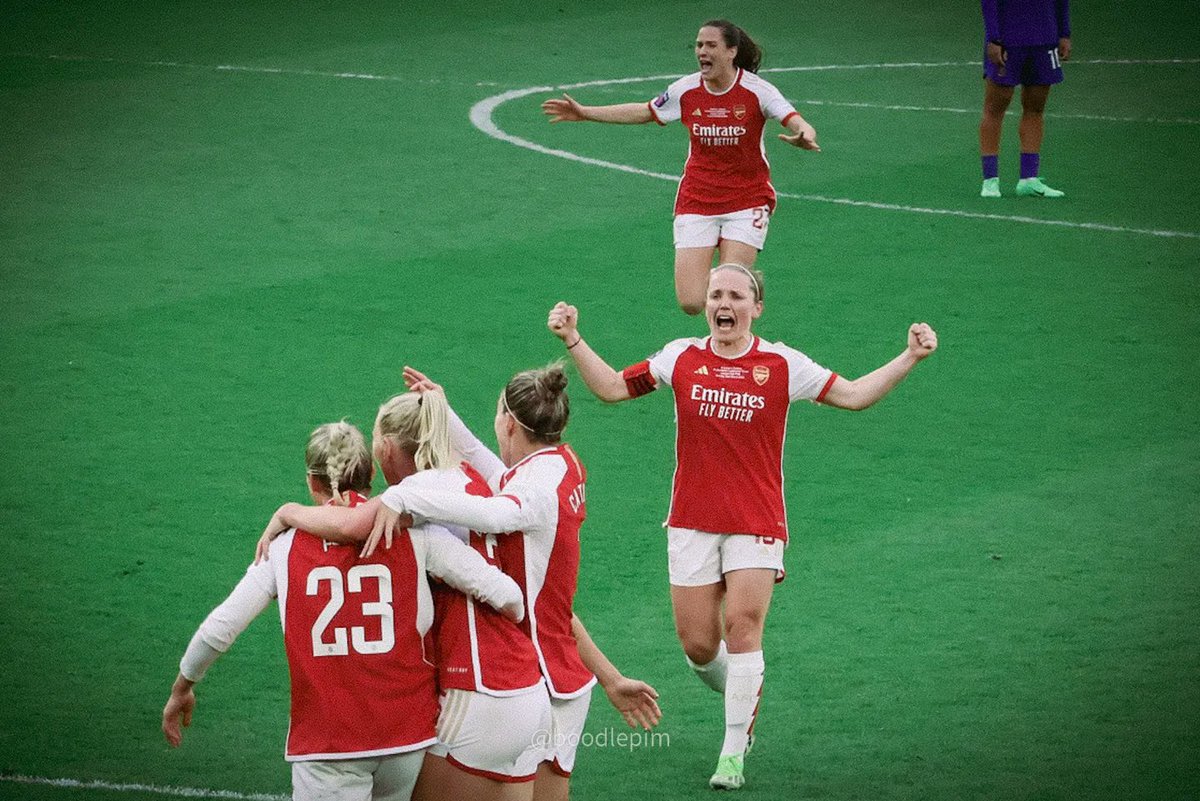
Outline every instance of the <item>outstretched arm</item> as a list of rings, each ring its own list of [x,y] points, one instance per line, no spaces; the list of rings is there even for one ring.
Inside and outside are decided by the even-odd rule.
[[[582,661],[596,676],[611,702],[631,728],[642,727],[648,731],[661,721],[661,711],[657,703],[658,693],[654,688],[642,681],[625,677],[607,658],[595,643],[578,617],[572,616],[572,629]]]
[[[857,411],[867,408],[883,398],[905,378],[915,365],[936,350],[938,344],[936,333],[927,323],[916,323],[909,327],[907,349],[889,362],[858,379],[850,380],[838,376],[823,398],[825,404],[839,408]]]
[[[596,106],[583,106],[568,94],[564,93],[562,98],[550,98],[543,102],[542,109],[551,123],[588,121],[623,124],[634,124],[649,123],[653,118],[647,103],[632,103]]]
[[[560,301],[550,311],[547,324],[552,333],[563,341],[571,355],[580,374],[588,388],[602,401],[613,403],[630,399],[631,395],[625,381],[619,373],[589,347],[578,331],[578,309]]]
[[[779,139],[802,149],[820,152],[821,149],[816,140],[817,135],[815,129],[798,113],[794,112],[787,117],[784,127],[789,130],[791,134],[780,134]]]

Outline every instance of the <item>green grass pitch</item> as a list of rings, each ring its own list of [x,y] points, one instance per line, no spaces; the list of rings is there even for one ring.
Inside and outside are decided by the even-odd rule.
[[[553,156],[487,136],[468,119],[472,106],[507,91],[597,82],[573,91],[585,103],[653,98],[669,81],[602,82],[692,72],[691,40],[703,19],[727,14],[761,41],[766,69],[828,67],[765,73],[818,129],[823,153],[799,153],[767,138],[780,205],[760,265],[769,277],[761,332],[853,377],[894,356],[915,319],[937,327],[942,348],[881,405],[859,415],[803,405],[792,410],[785,471],[793,541],[767,626],[764,700],[744,796],[752,798],[964,800],[1200,799],[1200,166],[1200,71],[1191,4],[1175,1],[1075,3],[1073,60],[1050,98],[1042,175],[1068,193],[1061,202],[978,198],[979,8],[971,2],[659,3],[482,2],[210,3],[7,3],[0,13],[0,535],[0,798],[167,798],[143,785],[286,794],[287,674],[274,610],[253,625],[199,687],[196,720],[178,751],[164,744],[158,719],[187,637],[241,576],[262,526],[279,503],[304,497],[302,446],[314,425],[343,417],[366,427],[409,362],[442,381],[466,420],[487,434],[497,392],[510,373],[563,355],[543,320],[555,300],[577,303],[588,340],[614,364],[625,365],[702,326],[675,310],[671,281],[671,181]],[[666,394],[613,408],[594,401],[574,379],[570,438],[591,472],[577,609],[615,663],[661,690],[666,739],[649,748],[583,748],[573,783],[576,799],[701,799],[721,741],[719,701],[688,672],[671,626],[661,528],[671,474],[672,412]],[[490,120],[510,137],[651,173],[679,174],[687,145],[681,128],[545,124],[537,91],[496,105]],[[1006,191],[1017,178],[1016,117],[1008,118],[1000,167]],[[597,693],[587,730],[597,737],[622,722]],[[15,775],[104,783],[85,789],[16,783]]]

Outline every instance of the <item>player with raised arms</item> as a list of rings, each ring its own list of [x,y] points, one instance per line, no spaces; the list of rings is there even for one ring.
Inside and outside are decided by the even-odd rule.
[[[694,51],[700,70],[674,82],[651,102],[593,106],[582,105],[568,94],[544,101],[542,109],[552,122],[589,121],[626,124],[682,122],[689,130],[690,145],[674,208],[675,286],[678,303],[688,315],[704,311],[708,272],[713,265],[714,254],[719,252],[719,261],[753,265],[764,244],[777,201],[763,140],[766,119],[777,119],[789,131],[778,138],[801,149],[818,151],[815,131],[773,85],[757,75],[762,56],[761,49],[744,30],[723,18],[706,21],[697,34]]]
[[[256,561],[226,600],[211,612],[190,641],[162,715],[162,729],[171,746],[179,746],[196,704],[194,686],[256,616],[278,597],[291,682],[291,712],[285,757],[292,764],[293,799],[403,801],[411,797],[427,749],[435,743],[438,708],[436,673],[423,642],[433,620],[433,600],[425,572],[501,611],[514,622],[524,618],[521,590],[511,579],[440,526],[428,525],[408,529],[390,550],[364,558],[357,549],[331,543],[292,528],[270,543],[270,561]],[[306,451],[309,492],[316,503],[359,506],[370,491],[372,460],[360,431],[343,422],[323,425],[312,433]]]
[[[572,610],[579,563],[579,529],[586,515],[583,466],[561,436],[569,411],[561,366],[517,374],[500,397],[495,427],[501,451],[497,458],[450,412],[449,440],[499,495],[470,494],[461,482],[440,482],[417,473],[385,491],[378,500],[352,510],[284,505],[266,528],[260,546],[277,531],[298,522],[326,536],[365,543],[363,553],[372,553],[381,539],[388,540],[404,517],[439,521],[489,535],[479,538],[496,560],[523,587],[528,613],[523,629],[531,640],[551,699],[551,724],[544,737],[548,746],[532,789],[538,801],[567,798],[577,748],[590,702],[590,691],[598,677],[610,700],[630,725],[654,726],[660,718],[655,691],[645,683],[624,677],[600,652]],[[446,405],[444,392],[419,372],[406,367],[405,380],[420,393],[423,404]],[[452,736],[470,723],[451,731],[438,730],[453,757],[457,740]],[[467,797],[446,793],[438,798]],[[489,722],[480,719],[479,731]],[[420,793],[428,785],[422,778]]]
[[[725,735],[711,787],[735,790],[744,784],[744,755],[750,742],[764,676],[763,631],[774,585],[784,577],[783,554],[788,538],[782,471],[783,447],[790,403],[802,399],[845,409],[864,410],[884,397],[938,346],[935,332],[924,322],[910,326],[906,349],[897,357],[861,378],[849,381],[782,343],[766,343],[752,333],[752,323],[763,313],[763,274],[739,264],[723,264],[710,271],[706,308],[709,336],[673,340],[656,354],[619,372],[593,351],[579,331],[577,308],[560,302],[549,312],[548,328],[564,342],[588,388],[604,402],[618,402],[641,396],[665,385],[674,393],[677,426],[676,465],[667,528],[671,596],[677,633],[689,664],[704,683],[724,695]]]

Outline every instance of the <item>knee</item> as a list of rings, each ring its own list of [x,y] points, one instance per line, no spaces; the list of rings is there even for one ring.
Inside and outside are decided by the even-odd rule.
[[[703,301],[680,300],[680,307],[686,314],[694,316],[703,312],[705,307]]]
[[[703,665],[712,661],[718,653],[720,642],[719,637],[715,639],[708,635],[676,629],[682,647],[688,659],[698,665]]]
[[[727,610],[725,623],[726,627],[726,640],[731,651],[738,652],[757,650],[761,647],[762,635],[765,623],[766,611],[758,609],[748,609],[731,613]]]

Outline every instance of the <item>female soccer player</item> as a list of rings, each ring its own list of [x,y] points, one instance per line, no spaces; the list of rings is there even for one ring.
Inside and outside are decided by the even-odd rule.
[[[938,345],[935,332],[923,322],[910,326],[906,349],[893,360],[857,380],[846,380],[784,344],[762,342],[750,328],[763,311],[761,273],[738,264],[723,264],[711,271],[706,308],[709,336],[671,341],[656,355],[618,372],[592,350],[577,329],[577,308],[560,302],[549,312],[548,327],[565,343],[589,389],[604,402],[624,401],[666,386],[674,392],[677,422],[676,469],[667,524],[671,595],[678,635],[689,663],[704,683],[725,695],[725,736],[717,768],[709,783],[715,788],[736,789],[744,784],[744,756],[751,735],[763,679],[762,632],[775,581],[783,580],[783,552],[788,536],[783,496],[782,453],[789,405],[802,398],[845,409],[863,410],[885,396]]]
[[[1020,177],[1015,189],[1017,196],[1062,197],[1064,193],[1045,184],[1040,177],[1040,152],[1044,131],[1044,111],[1051,86],[1064,80],[1061,63],[1070,59],[1071,47],[1068,0],[981,0],[985,31],[984,80],[985,95],[979,135],[983,174],[982,197],[1000,197],[998,158],[1003,120],[1017,85],[1021,85],[1022,114],[1019,125],[1020,153]]]
[[[777,118],[790,133],[778,136],[782,141],[807,150],[819,150],[815,131],[773,85],[757,75],[762,51],[745,31],[725,19],[703,23],[694,46],[699,71],[676,81],[652,102],[583,107],[569,95],[544,101],[542,109],[552,122],[590,121],[627,124],[680,121],[690,130],[689,154],[676,198],[674,229],[676,298],[686,314],[699,314],[704,308],[708,273],[718,250],[720,262],[754,263],[765,242],[768,224],[777,204],[762,140],[766,119]]]
[[[547,738],[550,749],[538,769],[533,796],[538,799],[566,799],[577,747],[597,676],[612,702],[630,725],[655,726],[660,716],[654,689],[644,683],[624,677],[600,652],[572,612],[579,557],[579,528],[585,516],[583,467],[571,449],[559,440],[569,412],[562,369],[557,367],[517,374],[503,392],[495,426],[502,456],[496,457],[451,413],[452,438],[427,428],[419,433],[420,441],[452,443],[501,495],[494,497],[466,494],[462,487],[434,481],[419,473],[389,488],[381,497],[377,517],[369,505],[351,511],[286,504],[276,514],[262,537],[267,541],[274,532],[303,520],[303,525],[326,536],[367,543],[362,552],[371,554],[380,538],[389,539],[402,513],[491,533],[484,540],[490,554],[523,585],[529,613],[524,629],[531,638],[550,694],[552,719]],[[421,374],[406,367],[406,380],[420,391],[421,404],[446,407],[444,392]]]
[[[431,592],[425,578],[426,571],[501,611],[515,621],[523,619],[524,607],[518,585],[442,528],[430,526],[410,528],[397,547],[373,557],[361,557],[356,548],[333,545],[302,531],[291,530],[270,544],[271,560],[253,564],[229,597],[210,614],[189,643],[163,714],[162,729],[171,746],[181,745],[181,725],[189,726],[196,701],[193,686],[273,598],[278,597],[291,679],[291,716],[285,756],[292,764],[294,799],[366,799],[402,801],[411,796],[427,748],[434,744],[438,708],[435,672],[425,653],[423,639],[433,616]],[[371,488],[372,462],[361,433],[345,422],[322,425],[312,433],[306,452],[309,489],[315,503],[360,505]]]

